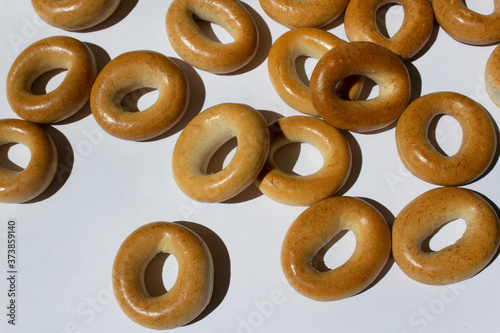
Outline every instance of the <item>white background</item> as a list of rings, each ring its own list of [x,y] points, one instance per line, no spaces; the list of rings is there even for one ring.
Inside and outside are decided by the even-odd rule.
[[[190,106],[183,120],[165,135],[147,142],[127,142],[102,132],[87,107],[69,120],[46,128],[55,140],[59,151],[59,171],[53,184],[41,197],[28,204],[0,204],[0,332],[148,332],[124,316],[112,295],[111,270],[116,251],[127,235],[140,226],[153,221],[185,222],[208,242],[215,260],[216,282],[213,300],[203,317],[191,324],[174,330],[180,332],[326,332],[500,332],[500,264],[497,259],[478,275],[456,285],[439,287],[423,285],[405,276],[391,259],[375,284],[361,294],[335,302],[316,302],[299,295],[287,284],[282,274],[279,258],[281,243],[290,224],[306,208],[284,206],[260,194],[253,185],[228,203],[198,204],[183,194],[174,183],[170,167],[173,147],[182,128],[203,109],[224,102],[245,103],[262,112],[268,120],[300,114],[290,108],[277,96],[268,78],[266,57],[273,41],[288,30],[267,17],[256,0],[247,0],[245,5],[258,24],[261,40],[257,57],[243,70],[231,75],[215,75],[194,69],[182,61],[169,44],[165,29],[165,15],[171,1],[150,0],[146,1],[126,0],[107,23],[92,31],[73,33],[48,26],[37,18],[29,1],[1,1],[0,45],[0,118],[16,118],[5,97],[5,79],[11,64],[22,49],[41,38],[57,35],[73,36],[88,44],[96,55],[100,69],[111,59],[127,51],[146,49],[158,51],[174,59],[186,73],[191,86]],[[416,196],[434,187],[409,174],[397,156],[393,127],[378,134],[348,134],[354,157],[352,175],[340,194],[366,199],[381,211],[390,225],[401,209]],[[475,47],[458,43],[436,26],[429,44],[417,57],[407,62],[413,86],[412,98],[435,91],[453,91],[467,95],[484,106],[496,121],[500,120],[499,110],[486,95],[483,76],[486,61],[494,46]],[[17,315],[15,328],[7,324],[7,281],[6,244],[7,220],[17,219]],[[498,187],[500,170],[495,166],[486,176],[464,187],[478,191],[495,203],[500,202]],[[438,125],[438,140],[447,151],[457,150],[461,137],[460,126],[445,117]],[[302,145],[294,170],[302,174],[311,172],[321,165],[320,154],[308,145]],[[347,258],[354,245],[354,238],[349,233],[326,254],[326,262],[333,266],[338,258]],[[3,154],[21,166],[27,164],[28,153],[18,144]],[[386,15],[389,32],[394,31],[402,19],[402,8],[394,5]],[[460,234],[465,227],[460,223],[453,223],[438,235],[444,244]],[[346,41],[341,18],[325,28]],[[492,10],[494,1],[468,3],[484,14]],[[175,263],[168,259],[164,271],[166,281],[175,273]],[[223,41],[228,36],[217,27],[213,30]],[[306,72],[310,73],[316,61],[306,60]],[[145,103],[154,98],[154,92],[139,101]],[[48,84],[57,84],[57,76]],[[294,156],[300,151],[291,149]]]

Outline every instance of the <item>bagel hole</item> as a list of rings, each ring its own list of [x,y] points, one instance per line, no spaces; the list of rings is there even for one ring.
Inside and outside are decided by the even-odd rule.
[[[234,156],[236,152],[237,145],[237,141],[236,137],[233,137],[222,145],[222,146],[218,148],[212,156],[207,166],[206,170],[207,174],[213,174],[218,172],[225,168],[230,162]]]
[[[434,149],[444,156],[452,156],[458,152],[462,143],[463,133],[462,128],[456,119],[447,115],[438,115],[431,120],[428,129],[428,139]]]
[[[205,36],[213,41],[218,43],[227,44],[231,43],[235,41],[234,37],[223,27],[217,24],[200,18],[194,15],[193,18],[196,23]]]
[[[359,95],[358,100],[368,100],[373,99],[379,96],[380,92],[380,88],[378,84],[373,80],[368,77],[364,76],[364,81],[363,86]]]
[[[459,218],[446,223],[435,230],[430,236],[426,238],[422,244],[422,250],[425,252],[434,252],[439,251],[443,249],[448,246],[452,245],[461,238],[464,233],[466,229],[466,224],[465,220]]]
[[[345,78],[336,84],[335,88],[334,88],[338,96],[343,99],[352,101],[357,100],[362,96],[363,86],[364,88],[364,82],[368,79],[364,77],[359,75],[352,75]],[[372,81],[372,85],[376,85],[375,82]],[[372,86],[370,89],[374,88]]]
[[[121,102],[121,107],[125,110],[129,112],[140,112],[145,110],[151,107],[158,99],[159,95],[159,91],[154,88],[147,87],[143,88],[137,89],[125,95]]]
[[[0,167],[6,170],[17,172],[22,172],[28,165],[30,161],[31,157],[31,153],[28,147],[23,144],[15,143],[8,143],[0,146]]]
[[[151,296],[155,297],[163,295],[169,291],[174,285],[177,279],[178,271],[179,270],[176,258],[168,253],[157,253],[148,264],[144,273],[144,283],[147,293]]]
[[[351,257],[355,250],[356,240],[354,233],[349,230],[343,230],[338,233],[324,246],[313,256],[311,263],[313,268],[320,272],[326,272],[341,266]]]
[[[67,73],[67,69],[54,69],[46,72],[37,77],[33,82],[31,86],[31,92],[36,95],[43,95],[51,92],[58,88],[64,80]]]
[[[305,86],[309,87],[310,79],[310,78],[315,67],[319,60],[313,57],[304,56],[300,56],[295,59],[295,68],[297,75],[301,81]]]
[[[396,34],[401,27],[404,19],[404,10],[400,3],[392,2],[387,4],[382,5],[375,13],[375,18],[376,26],[379,32],[386,38],[390,38]]]
[[[494,1],[487,1],[481,0],[483,1],[473,0],[462,0],[462,3],[470,10],[483,15],[489,15],[493,13],[494,11]]]
[[[273,155],[273,160],[278,168],[287,173],[295,175],[303,176],[312,174],[320,170],[323,165],[324,161],[322,156],[318,149],[311,144],[298,142],[293,142],[279,148]]]

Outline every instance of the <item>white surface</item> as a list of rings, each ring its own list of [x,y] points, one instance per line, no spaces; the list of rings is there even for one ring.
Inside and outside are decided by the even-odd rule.
[[[224,102],[245,103],[264,113],[268,120],[276,119],[276,113],[286,116],[298,114],[278,98],[268,78],[266,56],[272,41],[288,30],[267,17],[256,0],[246,2],[259,26],[262,41],[257,57],[246,70],[237,74],[220,76],[196,70],[181,61],[169,44],[164,27],[165,15],[170,1],[151,0],[145,1],[130,0],[104,29],[81,33],[71,33],[48,26],[37,18],[29,2],[1,0],[0,41],[0,118],[16,118],[5,97],[5,79],[11,64],[22,49],[39,39],[55,35],[73,36],[91,45],[101,66],[121,53],[142,49],[156,50],[176,59],[186,73],[191,85],[190,108],[181,123],[159,139],[138,143],[119,140],[104,133],[95,122],[87,107],[71,120],[47,128],[56,141],[60,155],[60,168],[55,182],[43,198],[28,204],[0,204],[0,310],[0,332],[149,332],[124,316],[113,297],[111,289],[111,269],[116,251],[126,236],[138,227],[155,220],[192,222],[214,251],[217,278],[216,295],[208,314],[194,323],[174,330],[180,332],[324,332],[334,330],[340,332],[500,332],[500,289],[499,285],[500,263],[496,260],[477,276],[456,285],[436,287],[420,284],[405,276],[395,264],[389,265],[376,284],[361,294],[341,301],[323,303],[310,300],[296,293],[284,280],[279,261],[281,243],[288,226],[306,208],[283,206],[261,195],[253,186],[229,203],[211,204],[198,203],[185,196],[175,185],[170,168],[172,150],[182,127],[202,109]],[[341,194],[366,198],[384,213],[389,223],[408,202],[433,186],[417,179],[403,167],[397,155],[393,129],[371,135],[349,135],[355,158],[352,177]],[[407,64],[411,74],[414,97],[436,91],[453,91],[465,94],[483,105],[498,122],[500,110],[488,99],[483,81],[484,65],[494,46],[477,47],[460,44],[437,27],[426,51]],[[17,219],[17,315],[15,328],[7,324],[7,281],[6,244],[7,220]],[[465,187],[478,191],[494,202],[500,202],[498,187],[500,171],[496,166],[485,177]],[[460,136],[460,127],[444,120],[438,136],[441,144],[457,147]],[[327,257],[341,255],[352,250],[354,238],[348,235],[328,252]],[[319,154],[309,153],[308,158],[299,158],[297,169],[304,173],[317,167]],[[389,25],[398,24],[401,11],[396,7],[386,15]],[[327,29],[345,40],[342,23],[339,19]],[[26,151],[13,150],[11,159],[22,165]],[[489,10],[492,5],[475,2],[475,8]],[[460,222],[451,227],[463,230]],[[451,239],[458,237],[449,230]]]

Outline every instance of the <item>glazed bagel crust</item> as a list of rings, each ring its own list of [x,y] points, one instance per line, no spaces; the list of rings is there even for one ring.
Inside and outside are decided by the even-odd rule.
[[[169,41],[174,49],[181,58],[194,67],[212,73],[221,74],[233,72],[247,65],[256,54],[259,42],[258,30],[252,17],[239,1],[229,0],[174,0],[169,7],[166,18],[166,27]],[[234,41],[226,44],[215,41],[206,36],[199,27],[193,17],[222,26],[232,37]]]
[[[444,31],[458,41],[469,44],[476,45],[484,45],[494,43],[500,41],[500,0],[494,0],[494,11],[489,15],[483,15],[475,12],[469,9],[463,4],[462,0],[432,0],[431,2],[436,20]]]
[[[197,116],[188,124],[180,135],[175,145],[172,160],[172,167],[174,179],[181,190],[192,199],[203,202],[219,202],[227,200],[236,195],[252,183],[262,169],[268,155],[270,138],[266,122],[262,115],[252,108],[241,104],[225,103],[208,108]],[[207,170],[210,159],[219,148],[233,137],[237,139],[237,149],[230,163],[224,169],[212,174],[207,174]]]
[[[376,43],[386,47],[404,59],[410,58],[423,48],[429,39],[431,35],[434,24],[434,16],[432,7],[429,0],[350,0],[344,16],[345,31],[347,36],[350,41],[367,41]],[[399,29],[392,37],[388,38],[379,32],[375,18],[377,12],[382,6],[393,3],[400,4],[404,10],[404,16],[402,25]]]
[[[394,259],[403,272],[413,279],[422,283],[433,285],[442,285],[454,283],[470,278],[484,268],[496,253],[499,243],[499,224],[497,215],[490,205],[477,194],[469,190],[455,187],[444,187],[431,190],[421,195],[408,204],[396,217],[392,230],[393,249],[392,251]],[[453,244],[438,251],[427,251],[422,248],[422,244],[440,227],[456,219],[463,219],[466,223],[466,229],[462,237]]]
[[[89,99],[91,89],[97,74],[97,66],[93,53],[85,44],[74,38],[62,36],[55,36],[43,39],[32,44],[20,53],[12,65],[8,74],[6,91],[9,103],[14,112],[22,118],[37,123],[55,123],[70,117],[82,108]],[[31,90],[35,80],[45,73],[57,69],[67,69],[66,75],[62,83],[54,90],[46,94],[36,95]]]
[[[495,153],[497,140],[493,124],[489,116],[482,106],[466,96],[452,92],[439,92],[422,96],[411,103],[400,117],[396,129],[396,142],[399,155],[405,167],[417,177],[427,182],[439,185],[457,186],[471,182],[482,175],[487,169],[491,163]],[[461,145],[457,153],[448,157],[437,151],[429,141],[428,136],[428,129],[431,122],[435,117],[442,114],[451,116],[457,120],[461,126],[463,135]]]
[[[269,125],[272,139],[266,164],[257,178],[255,183],[262,193],[274,200],[283,204],[307,206],[333,195],[345,182],[349,174],[351,163],[351,153],[347,142],[341,132],[321,119],[304,116],[293,116],[279,119]],[[276,165],[274,155],[278,149],[293,142],[302,142],[310,144],[319,150],[323,158],[323,166],[313,174],[303,176],[286,173]]]
[[[189,92],[188,82],[182,70],[171,60],[162,54],[151,51],[134,51],[120,55],[107,64],[99,74],[92,89],[90,100],[91,110],[96,121],[106,132],[116,137],[127,140],[146,140],[157,136],[165,132],[177,123],[182,117],[186,110],[188,104]],[[140,112],[130,112],[123,107],[122,103],[127,94],[137,91],[144,88],[151,88],[159,90],[158,100],[148,108]]]
[[[18,172],[0,168],[0,202],[9,203],[16,203],[25,202],[37,197],[50,185],[57,171],[57,151],[54,143],[50,136],[40,127],[33,123],[27,121],[16,119],[4,119],[0,121],[0,145],[15,143],[19,143],[27,146],[31,153],[31,157],[28,166],[22,171]]]
[[[321,27],[330,23],[340,16],[344,11],[349,0],[259,0],[260,4],[262,8],[269,17],[275,21],[289,28],[317,27]]]
[[[492,52],[489,57],[486,64],[485,71],[485,79],[486,89],[489,96],[494,103],[500,108],[500,47],[497,45]]]
[[[73,31],[82,30],[93,27],[105,20],[114,13],[120,3],[120,0],[31,0],[33,7],[37,14],[47,23],[58,28]]]
[[[136,323],[145,327],[155,329],[172,329],[186,324],[193,320],[203,311],[210,301],[213,289],[213,261],[209,250],[204,241],[188,228],[174,223],[164,222],[153,222],[137,229],[127,237],[118,250],[114,261],[112,274],[113,288],[118,304],[127,316]],[[146,290],[144,279],[144,271],[151,260],[159,253],[169,253],[176,258],[179,267],[176,282],[167,293],[156,297],[150,296]]]
[[[332,301],[352,296],[362,291],[372,283],[381,271],[389,256],[391,247],[391,238],[389,229],[383,217],[370,205],[360,199],[348,197],[333,197],[321,201],[313,205],[300,214],[290,227],[285,236],[281,250],[281,262],[284,275],[292,287],[301,294],[309,298],[320,301]],[[316,270],[311,263],[315,254],[322,248],[338,233],[343,230],[350,230],[354,233],[356,240],[356,247],[351,257],[342,265],[332,270],[324,272]]]
[[[313,105],[320,116],[325,120],[337,128],[357,132],[368,132],[382,129],[395,122],[407,105],[410,97],[410,81],[407,69],[398,55],[383,46],[370,42],[358,41],[339,45],[327,52],[318,62],[311,76],[310,83],[310,92]],[[352,101],[342,99],[339,95],[335,93],[335,88],[340,81],[352,75],[362,75],[368,77],[378,84],[380,91],[379,95],[373,99]]]
[[[302,113],[309,115],[317,116],[318,114],[312,103],[308,86],[301,80],[297,72],[296,61],[300,56],[311,57],[319,60],[324,54],[333,48],[345,42],[329,32],[316,28],[297,28],[286,32],[277,39],[273,44],[270,50],[268,58],[268,71],[271,82],[274,88],[280,97],[286,104]],[[363,83],[363,78],[354,76],[342,81],[341,85],[336,88],[337,92],[346,99],[353,100],[357,99],[361,91]]]

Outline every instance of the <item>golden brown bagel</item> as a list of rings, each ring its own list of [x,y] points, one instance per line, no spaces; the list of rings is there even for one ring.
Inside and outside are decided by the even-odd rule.
[[[300,79],[297,73],[296,61],[300,56],[311,57],[319,60],[325,53],[336,46],[345,42],[329,32],[316,28],[297,28],[289,31],[280,36],[273,44],[270,50],[268,58],[268,71],[271,82],[274,88],[282,100],[291,107],[305,114],[317,116],[318,115],[312,103],[308,86]],[[363,84],[363,78],[358,76],[353,76],[342,82],[335,90],[343,97],[350,100],[354,100],[358,98]]]
[[[239,193],[255,180],[266,160],[269,148],[269,133],[266,122],[262,115],[252,108],[241,104],[225,103],[210,107],[197,116],[188,124],[180,135],[174,148],[172,162],[173,176],[178,186],[186,195],[195,200],[203,202],[218,202],[227,200]],[[230,163],[220,171],[212,174],[207,174],[208,163],[215,152],[225,143],[234,137],[237,141],[237,149]]]
[[[120,3],[120,0],[35,0],[31,0],[32,4],[35,11],[44,21],[53,26],[59,28],[72,31],[82,30],[93,27],[105,20],[114,13]]]
[[[436,20],[444,31],[456,40],[465,43],[475,45],[484,45],[494,43],[500,41],[500,0],[494,0],[494,10],[492,14],[488,15],[482,15],[467,8],[464,4],[462,0],[432,0],[431,2]]]
[[[321,201],[306,209],[292,224],[287,232],[281,248],[281,262],[283,271],[287,280],[296,291],[309,298],[321,301],[331,301],[353,296],[368,287],[380,273],[389,256],[391,247],[391,238],[389,229],[384,219],[377,210],[362,200],[350,197],[333,197]],[[344,264],[334,269],[325,272],[316,270],[311,263],[313,256],[322,248],[338,233],[343,230],[351,230],[356,238],[356,246],[353,254]]]
[[[500,47],[498,46],[494,48],[487,61],[485,69],[485,83],[487,92],[492,101],[500,108]]]
[[[376,43],[384,46],[400,56],[404,59],[408,59],[417,53],[427,42],[431,35],[434,24],[434,16],[432,6],[428,0],[350,0],[344,16],[344,22],[346,34],[350,41],[367,41]],[[396,3],[401,5],[404,10],[404,16],[402,25],[399,29],[392,37],[388,38],[379,32],[375,19],[377,11],[383,6],[392,3]]]
[[[341,44],[327,52],[318,62],[311,76],[310,83],[310,90],[312,102],[319,115],[325,120],[337,128],[357,132],[368,132],[383,129],[395,121],[400,115],[408,104],[410,96],[410,84],[408,70],[398,55],[386,48],[375,43],[361,41]],[[352,101],[343,99],[335,92],[335,88],[343,79],[353,75],[362,75],[371,79],[379,85],[380,94],[373,99]]]
[[[293,116],[291,117],[281,118],[269,125],[272,139],[266,164],[255,181],[256,185],[265,195],[278,202],[289,205],[298,205],[307,206],[333,195],[345,182],[349,174],[351,163],[351,153],[347,142],[341,132],[321,119],[304,116]],[[278,149],[293,142],[302,142],[310,144],[319,150],[323,158],[323,164],[321,168],[312,174],[302,176],[286,173],[277,167],[274,155]]]
[[[171,329],[187,324],[198,316],[208,304],[211,298],[213,287],[213,262],[209,249],[201,238],[189,229],[177,224],[166,222],[155,222],[140,227],[128,236],[119,248],[114,261],[112,274],[114,294],[120,307],[129,318],[138,324],[148,328],[157,329]],[[167,253],[172,255],[176,258],[179,268],[176,282],[168,292],[160,296],[153,297],[148,294],[144,282],[144,271],[151,259],[160,253]]]
[[[490,165],[495,153],[497,140],[493,124],[489,116],[482,106],[466,96],[451,92],[439,92],[422,96],[411,103],[403,113],[398,121],[396,129],[396,142],[399,155],[406,168],[417,177],[427,182],[439,185],[455,186],[469,183],[483,174]],[[433,147],[428,138],[428,128],[432,120],[437,116],[442,114],[451,116],[457,120],[462,128],[462,143],[457,153],[451,156],[443,155]]]
[[[213,73],[221,74],[233,72],[243,67],[251,61],[256,54],[259,42],[258,30],[252,17],[239,1],[229,0],[174,0],[169,7],[166,18],[166,27],[169,41],[179,56],[189,64],[196,68]],[[205,36],[196,23],[193,17],[220,25],[230,33],[234,41],[226,44],[215,41]]]
[[[484,268],[496,253],[499,243],[499,223],[497,215],[490,205],[482,198],[470,190],[454,187],[444,187],[431,190],[421,195],[409,203],[396,217],[392,230],[393,249],[392,251],[394,259],[403,272],[413,279],[422,283],[434,285],[444,285],[458,282],[469,278]],[[424,250],[422,245],[438,228],[456,219],[464,219],[467,227],[462,237],[453,244],[438,251],[432,251]]]
[[[43,39],[32,44],[22,51],[11,66],[7,79],[7,98],[14,112],[24,119],[37,123],[54,123],[66,119],[81,109],[88,101],[91,89],[97,74],[97,68],[94,56],[90,50],[85,44],[74,38],[62,36],[56,36]],[[66,75],[62,83],[54,90],[46,94],[36,95],[31,90],[35,80],[43,74],[56,69],[67,69]]]
[[[0,168],[0,202],[9,203],[16,203],[25,202],[34,198],[41,194],[51,183],[57,170],[57,151],[54,143],[50,136],[40,127],[33,123],[27,121],[16,119],[4,119],[0,121],[0,145],[12,143],[19,143],[27,146],[31,153],[31,157],[29,163],[25,169],[19,172]]]
[[[343,13],[349,0],[259,0],[260,4],[262,8],[269,17],[275,21],[289,28],[316,27],[321,27],[333,21]]]
[[[97,122],[107,133],[122,139],[139,141],[155,137],[165,132],[177,123],[185,113],[188,102],[189,91],[187,79],[180,67],[167,57],[159,53],[151,51],[135,51],[125,53],[117,57],[107,64],[99,74],[92,89],[90,100],[91,110]],[[122,103],[126,95],[142,88],[153,88],[159,90],[159,95],[157,101],[147,109],[139,112],[131,112],[123,108]]]

